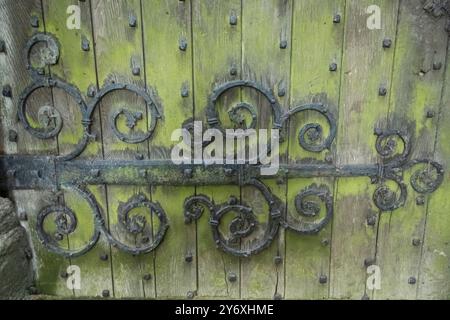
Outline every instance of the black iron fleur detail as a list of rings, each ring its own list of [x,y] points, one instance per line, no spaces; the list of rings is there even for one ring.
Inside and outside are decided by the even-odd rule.
[[[133,160],[84,160],[71,161],[81,154],[93,136],[91,132],[92,119],[95,108],[105,96],[119,90],[127,90],[142,98],[148,107],[146,114],[152,117],[145,132],[136,131],[137,122],[144,120],[144,113],[138,113],[122,108],[110,118],[111,127],[117,138],[126,143],[139,143],[150,139],[162,115],[161,109],[154,98],[143,89],[133,85],[112,83],[96,92],[92,89],[91,100],[86,102],[77,88],[59,79],[46,76],[43,70],[31,66],[30,57],[31,48],[38,42],[47,42],[44,60],[46,65],[56,64],[59,58],[59,43],[52,35],[39,33],[33,36],[27,44],[26,60],[33,82],[20,96],[18,104],[18,118],[28,132],[39,139],[49,139],[57,136],[64,124],[57,110],[46,106],[41,108],[41,128],[33,127],[27,118],[26,101],[39,88],[58,88],[63,90],[77,102],[82,114],[83,136],[73,151],[63,156],[48,157],[13,155],[0,157],[0,167],[6,168],[8,178],[6,183],[10,189],[31,189],[36,188],[56,190],[63,188],[78,195],[87,202],[92,213],[94,228],[91,236],[83,248],[69,249],[61,245],[61,241],[75,232],[80,225],[75,211],[60,204],[44,207],[37,216],[37,233],[43,245],[53,252],[66,257],[76,257],[84,254],[94,247],[101,235],[114,247],[134,255],[149,253],[161,244],[169,226],[167,215],[159,203],[151,201],[143,194],[135,195],[117,207],[117,230],[111,230],[107,227],[102,210],[88,186],[113,184],[132,185],[187,185],[232,184],[256,189],[267,203],[268,216],[264,223],[259,222],[253,208],[232,196],[227,203],[216,204],[206,195],[194,195],[185,199],[183,208],[185,223],[191,223],[201,218],[208,212],[214,242],[218,248],[230,254],[245,257],[256,254],[268,247],[275,238],[280,227],[302,234],[314,234],[319,232],[331,221],[333,214],[333,196],[327,186],[313,184],[298,192],[292,205],[297,214],[285,210],[286,204],[275,196],[261,180],[260,165],[202,165],[176,166],[171,161]],[[408,188],[403,178],[403,171],[415,167],[410,179],[411,189],[420,194],[427,194],[436,190],[443,181],[444,169],[439,163],[428,159],[411,159],[411,141],[407,134],[394,130],[375,129],[376,138],[375,148],[381,161],[374,164],[337,166],[330,161],[307,164],[281,164],[278,172],[271,178],[285,181],[290,178],[339,177],[367,176],[377,185],[373,194],[373,202],[382,211],[392,211],[404,205]],[[272,126],[284,133],[290,118],[305,112],[315,112],[324,117],[330,130],[325,131],[320,123],[308,123],[299,130],[297,144],[309,152],[321,152],[330,148],[336,136],[337,126],[334,115],[324,103],[313,103],[296,106],[284,113],[272,91],[250,80],[237,80],[223,84],[215,89],[209,99],[206,111],[207,121],[210,127],[223,130],[217,107],[219,99],[229,90],[248,88],[257,92],[269,102],[272,116]],[[228,109],[228,115],[232,124],[239,128],[256,128],[258,124],[258,108],[247,103],[240,103]],[[129,133],[120,132],[117,124],[119,117],[124,117]],[[434,0],[434,6],[426,7],[426,11],[446,10],[448,2],[443,6],[437,6]],[[43,227],[51,217],[56,227],[50,233]],[[251,244],[242,247],[240,241],[252,236]],[[189,130],[193,130],[191,120],[183,126]],[[133,241],[123,241],[128,235]],[[228,220],[227,228],[220,227]],[[151,226],[156,223],[156,232]],[[247,125],[246,118],[252,119]],[[231,215],[232,219],[223,219]]]

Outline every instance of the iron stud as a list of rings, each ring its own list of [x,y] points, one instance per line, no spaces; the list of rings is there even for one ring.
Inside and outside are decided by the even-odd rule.
[[[329,71],[334,72],[337,70],[337,64],[334,62],[330,64],[329,67]]]
[[[8,140],[11,142],[17,142],[18,136],[17,132],[14,130],[10,129],[8,132]]]
[[[410,276],[412,277],[409,277],[408,282],[408,284],[412,285],[416,284],[416,278],[414,276]]]
[[[235,282],[237,281],[237,277],[236,273],[232,272],[231,271],[228,275],[228,280],[231,282]]]
[[[415,246],[420,246],[421,242],[421,240],[417,238],[414,238],[412,241],[412,245]]]
[[[107,289],[106,289],[102,291],[102,297],[106,298],[110,296],[110,291]]]
[[[129,17],[129,26],[133,28],[135,28],[137,25],[137,19],[135,15],[133,14],[132,13]]]
[[[90,43],[88,39],[84,38],[83,38],[81,42],[81,47],[83,51],[87,51],[86,52],[90,50]]]
[[[275,255],[274,260],[275,265],[279,265],[283,262],[283,258],[280,256],[276,256]]]
[[[30,20],[30,23],[33,28],[38,28],[39,26],[39,18],[37,16],[33,15]]]
[[[193,299],[195,296],[195,292],[193,291],[188,291],[187,294],[187,298],[189,299]]]
[[[236,76],[237,74],[237,68],[234,66],[233,65],[230,69],[230,75],[232,76]]]
[[[417,196],[416,199],[416,204],[419,206],[424,205],[425,201],[425,198],[422,196]]]
[[[335,14],[333,18],[333,23],[340,23],[341,21],[341,15],[339,14]]]
[[[440,62],[434,62],[433,65],[433,70],[440,70],[442,67],[442,63]]]
[[[280,48],[282,49],[286,49],[288,44],[287,41],[288,40],[281,40],[280,43]]]
[[[230,16],[229,21],[230,25],[237,25],[237,17],[235,13],[233,11]]]
[[[2,94],[4,97],[11,98],[12,96],[12,89],[10,85],[4,85],[2,90]]]
[[[432,110],[428,110],[426,114],[426,117],[429,118],[433,118],[435,116],[435,112]]]
[[[376,222],[377,219],[375,215],[372,215],[368,217],[367,220],[367,225],[372,226],[373,226],[377,223]]]
[[[329,244],[329,239],[326,238],[322,240],[321,243],[323,246],[328,246]]]
[[[378,92],[379,96],[386,96],[387,92],[387,88],[384,86],[380,86]]]
[[[150,281],[152,279],[152,275],[150,274],[146,274],[143,276],[143,280],[148,281]]]
[[[0,53],[5,53],[6,51],[6,45],[4,41],[2,40],[0,40]]]
[[[108,254],[101,254],[100,256],[100,260],[103,261],[107,261],[108,259]]]
[[[185,258],[185,262],[190,263],[193,261],[193,255],[191,253],[187,253],[189,254],[186,254]]]
[[[283,298],[281,294],[280,293],[276,293],[273,298],[275,300],[282,300]]]
[[[375,264],[375,259],[373,258],[368,258],[364,259],[364,265],[366,268],[370,266]]]
[[[132,70],[132,74],[135,76],[139,76],[141,72],[141,71],[140,67],[133,67]]]
[[[96,88],[95,86],[91,84],[92,85],[89,85],[87,92],[87,96],[90,97],[94,97],[96,93]]]
[[[142,154],[136,154],[135,156],[136,160],[140,160],[140,161],[144,159],[144,155]]]
[[[392,40],[389,38],[384,38],[382,44],[383,48],[390,48],[392,44]]]
[[[179,41],[179,49],[182,51],[186,51],[188,44],[187,45],[187,41],[183,36]]]
[[[322,284],[328,283],[327,282],[327,276],[325,275],[320,275],[319,279],[319,283]]]

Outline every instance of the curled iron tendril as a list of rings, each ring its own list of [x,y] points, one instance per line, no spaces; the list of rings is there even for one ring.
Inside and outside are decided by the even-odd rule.
[[[299,192],[295,198],[295,207],[300,219],[289,214],[285,221],[281,222],[284,227],[300,234],[313,234],[317,233],[327,225],[331,219],[333,214],[333,198],[328,188],[324,185],[318,186],[313,184]],[[321,203],[323,203],[325,207],[325,214],[322,218],[320,217],[321,207]]]

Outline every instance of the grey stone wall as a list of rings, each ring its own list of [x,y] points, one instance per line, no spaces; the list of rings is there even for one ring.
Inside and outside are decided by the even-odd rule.
[[[32,252],[29,246],[27,235],[25,230],[20,224],[14,207],[10,200],[4,198],[0,198],[0,299],[19,299],[28,294],[27,290],[33,281]]]

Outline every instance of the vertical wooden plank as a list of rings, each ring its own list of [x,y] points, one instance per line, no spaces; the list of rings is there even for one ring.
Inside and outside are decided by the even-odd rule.
[[[192,0],[193,55],[195,120],[203,121],[203,127],[206,128],[206,107],[208,98],[212,93],[214,88],[228,81],[240,78],[241,60],[241,0],[226,1],[214,0],[210,1]],[[211,227],[209,223],[209,218],[206,213],[197,223],[198,287],[198,296],[205,297],[240,298],[240,278],[239,259],[229,255],[217,249],[212,237]],[[208,186],[196,188],[196,193],[207,195],[217,204],[221,204],[227,201],[231,195],[240,198],[240,191],[238,186]],[[240,100],[239,94],[234,92],[223,95],[217,107],[223,111],[223,105],[230,106]],[[230,24],[230,15],[236,16],[236,24]],[[236,281],[230,281],[229,275],[234,273],[237,277]],[[229,73],[233,67],[235,72]]]
[[[445,73],[445,79],[443,83],[442,98],[439,105],[438,130],[434,148],[435,148],[434,159],[443,165],[445,172],[445,176],[442,185],[429,198],[428,202],[426,223],[418,281],[418,299],[450,299],[450,283],[448,275],[450,250],[450,218],[448,214],[448,209],[450,205],[449,193],[450,189],[450,146],[448,142],[450,139],[450,128],[448,124],[450,120],[450,76],[450,61],[449,57],[450,43],[447,39],[446,63],[443,66],[441,71],[434,71],[438,74],[442,72]],[[438,35],[440,31],[445,32],[439,26],[435,29]]]
[[[0,115],[3,134],[3,152],[10,154],[18,153],[23,154],[57,154],[57,149],[56,139],[40,140],[30,135],[17,120],[17,105],[19,96],[24,89],[31,83],[31,79],[26,69],[26,61],[24,61],[24,49],[28,40],[34,33],[46,31],[42,14],[41,1],[26,1],[14,2],[3,0],[0,3],[0,25],[2,32],[1,38],[5,41],[5,53],[0,53],[0,69],[3,71],[0,76],[0,88],[10,84],[12,88],[12,98],[0,96]],[[18,211],[27,213],[28,221],[22,223],[29,233],[33,248],[33,260],[36,271],[36,286],[39,292],[51,295],[69,296],[74,295],[72,291],[67,290],[66,283],[59,278],[60,273],[66,269],[70,262],[49,252],[39,241],[35,228],[37,215],[41,208],[54,202],[54,193],[41,191],[13,191],[12,194]],[[36,92],[28,99],[27,108],[30,121],[39,126],[37,119],[37,114],[40,107],[46,105],[52,106],[52,100],[51,91],[43,89]],[[9,129],[17,132],[17,142],[9,141],[8,137]],[[31,21],[35,17],[38,21],[38,26],[32,28]]]
[[[113,83],[130,83],[141,87],[145,87],[142,35],[142,29],[138,27],[131,27],[129,22],[131,15],[139,19],[141,7],[139,0],[125,1],[115,0],[91,1],[96,61],[99,83],[101,87]],[[108,94],[103,98],[99,106],[100,110],[103,136],[104,159],[148,159],[148,142],[130,144],[120,141],[111,129],[111,120],[114,114],[123,108],[135,113],[140,111],[144,118],[137,122],[133,130],[146,132],[148,122],[145,101],[136,94],[122,90]],[[115,297],[141,297],[154,295],[154,282],[142,279],[147,274],[154,274],[154,269],[150,256],[146,255],[133,256],[128,253],[113,248],[111,253]],[[120,203],[126,203],[135,195],[142,194],[150,199],[149,187],[119,186],[107,186],[107,192],[110,232],[117,239],[131,246],[137,245],[142,239],[127,232],[123,225],[118,221],[118,211]],[[127,130],[123,118],[119,123],[119,130],[125,134],[132,134],[131,130]],[[141,213],[150,224],[149,214],[145,210],[139,209],[133,211],[132,215]],[[133,73],[133,68],[140,68],[139,72]]]
[[[340,97],[337,148],[337,165],[376,163],[380,160],[375,149],[375,141],[374,128],[380,125],[386,119],[388,110],[388,96],[379,95],[380,85],[389,88],[392,72],[393,50],[387,50],[382,47],[383,39],[388,36],[395,43],[398,1],[351,1],[346,2],[342,85]],[[330,290],[330,298],[344,298],[359,299],[366,294],[366,271],[365,262],[370,262],[375,256],[376,230],[367,224],[367,218],[378,214],[378,210],[371,199],[376,186],[371,184],[370,179],[350,177],[338,179],[335,197],[334,219],[332,228]],[[368,15],[365,10],[371,5],[377,5],[380,9],[382,28],[370,30],[367,26]]]
[[[150,159],[171,159],[171,151],[176,142],[172,142],[170,138],[173,131],[182,127],[183,123],[193,117],[192,48],[191,27],[191,6],[190,1],[173,1],[166,0],[154,2],[142,1],[143,11],[143,17],[146,72],[147,85],[157,96],[160,101],[164,116],[159,123],[156,131],[150,141]],[[155,252],[155,268],[157,297],[185,298],[189,292],[195,293],[197,289],[196,268],[196,235],[195,224],[186,225],[184,221],[183,208],[184,199],[195,194],[195,187],[152,186],[152,198],[154,202],[159,202],[167,214],[170,226],[164,240]],[[183,97],[181,93],[183,89],[187,89],[187,96]],[[184,48],[179,46],[184,41],[188,45]],[[193,257],[191,262],[188,257]]]
[[[242,1],[242,8],[242,79],[253,81],[266,89],[276,93],[278,101],[285,112],[288,108],[289,101],[290,71],[290,46],[292,6],[292,1],[280,0],[267,0],[263,1]],[[280,228],[278,235],[273,241],[271,247],[256,255],[241,260],[241,297],[250,299],[284,297],[284,263],[274,262],[279,258],[284,259],[284,231]],[[255,241],[260,242],[264,231],[268,227],[269,207],[259,191],[250,186],[243,186],[241,193],[242,202],[253,208],[253,212],[259,221],[257,230],[250,236],[242,239],[241,248],[252,247]],[[256,107],[258,114],[257,129],[269,129],[273,127],[271,102],[254,89],[246,88],[242,90],[242,101],[250,104]],[[284,202],[286,193],[286,183],[269,179],[264,179],[264,183],[270,187],[272,193]],[[281,146],[279,154],[280,161],[286,161],[287,142]]]
[[[83,51],[81,47],[81,38],[86,38],[92,43],[92,33],[91,18],[89,2],[80,2],[73,0],[56,1],[52,0],[44,0],[43,7],[47,32],[51,33],[58,39],[60,46],[60,58],[57,65],[51,67],[52,76],[56,76],[78,88],[87,100],[86,94],[89,86],[97,84],[94,55],[93,50]],[[99,260],[101,256],[110,255],[110,246],[102,236],[96,246],[84,256],[71,259],[71,263],[80,267],[81,275],[81,288],[74,290],[75,294],[81,296],[101,296],[104,289],[112,292],[112,277],[110,261]],[[64,125],[58,137],[58,146],[60,154],[64,155],[74,150],[83,135],[82,116],[77,102],[62,90],[54,89],[53,94],[54,105],[61,115]],[[69,191],[65,196],[65,204],[75,212],[78,220],[78,228],[69,237],[69,243],[72,250],[82,247],[88,242],[93,231],[94,221],[93,215],[83,199]],[[76,158],[91,159],[102,158],[101,132],[98,109],[96,111],[92,128],[92,134],[100,138],[90,142],[82,155]],[[68,6],[76,5],[80,10],[80,30],[67,28]],[[91,187],[105,215],[105,221],[108,221],[105,202],[106,198],[104,186]]]
[[[307,1],[295,2],[293,16],[291,94],[291,108],[307,103],[323,103],[338,122],[338,112],[340,81],[342,69],[342,54],[344,23],[344,1],[340,0],[323,1],[319,7],[316,1]],[[331,222],[316,235],[301,235],[291,231],[286,231],[286,298],[309,299],[322,299],[328,297],[330,276],[329,271],[330,254]],[[298,142],[298,133],[306,123],[319,123],[324,129],[329,127],[325,118],[316,112],[304,112],[290,119],[289,126],[289,163],[301,164],[322,161],[331,156],[331,160],[335,162],[336,154],[336,147],[335,142],[329,150],[318,153],[309,152],[301,147]],[[333,196],[335,178],[324,178],[322,179],[289,179],[288,184],[287,209],[290,217],[299,217],[295,205],[295,198],[297,194],[312,184],[320,185],[324,184]],[[337,15],[342,17],[340,23],[332,23]],[[321,276],[325,276],[327,281],[321,284],[319,280]],[[330,70],[333,66],[337,67],[335,71]],[[301,216],[300,221],[308,220]],[[324,132],[324,137],[329,133]]]
[[[446,19],[437,20],[424,12],[424,1],[414,1],[402,1],[399,12],[398,32],[395,50],[395,62],[391,96],[391,104],[389,116],[389,129],[395,129],[407,133],[412,139],[412,148],[411,159],[433,159],[437,121],[437,117],[427,119],[427,112],[433,112],[438,114],[444,77],[444,68],[436,71],[432,64],[440,63],[444,67],[447,55],[447,40],[448,36],[445,31]],[[435,196],[432,194],[424,196],[425,202],[423,206],[417,198],[422,196],[413,190],[409,183],[412,174],[419,169],[420,165],[405,172],[403,179],[409,186],[407,199],[404,206],[392,212],[382,214],[379,227],[377,262],[381,269],[381,290],[375,291],[375,297],[379,299],[416,299],[421,254],[421,245],[413,245],[413,239],[423,240],[426,221],[427,202]]]

